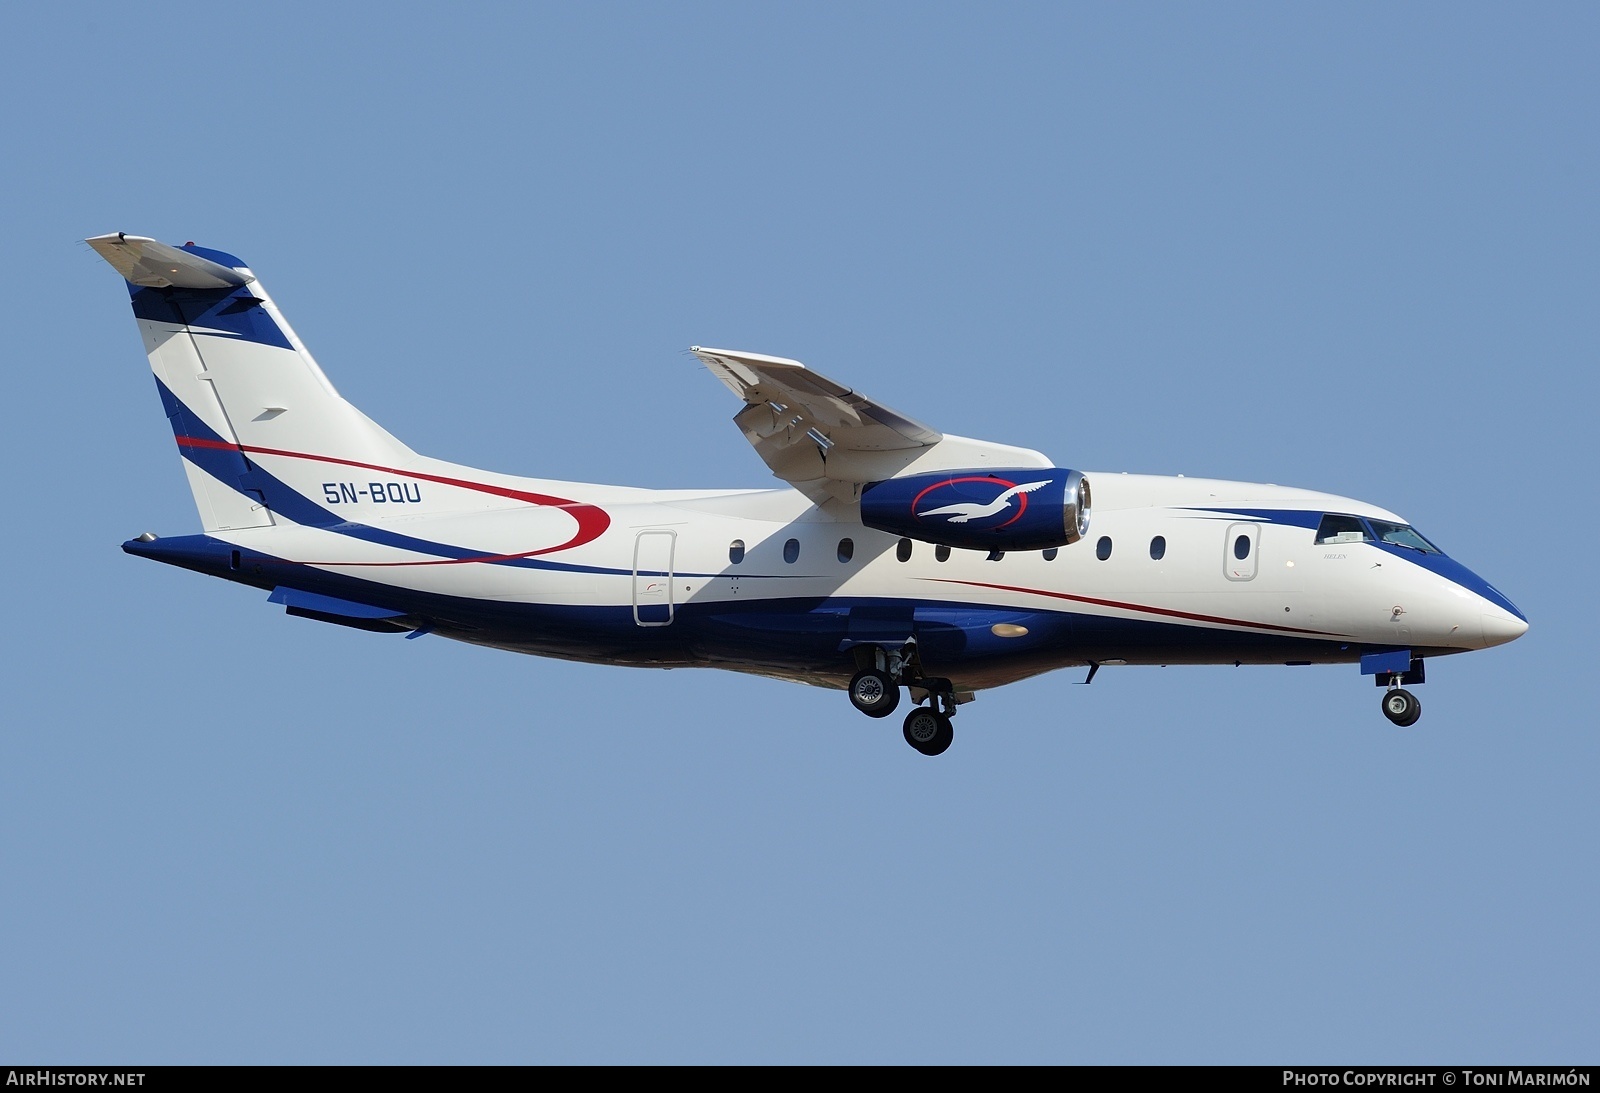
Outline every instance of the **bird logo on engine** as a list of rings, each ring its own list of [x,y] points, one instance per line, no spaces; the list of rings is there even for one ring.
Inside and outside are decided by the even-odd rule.
[[[918,519],[942,516],[951,524],[980,524],[1009,513],[1008,518],[993,527],[1004,527],[1020,519],[1027,507],[1027,494],[1051,484],[1049,479],[1019,484],[990,476],[965,476],[938,483],[919,493],[911,505]],[[942,491],[961,497],[981,496],[985,489],[967,484],[978,483],[1001,488],[1001,492],[986,501],[978,500],[952,501],[934,508],[918,509],[930,492]],[[1016,511],[1009,514],[1014,502]],[[935,497],[936,502],[945,498]]]

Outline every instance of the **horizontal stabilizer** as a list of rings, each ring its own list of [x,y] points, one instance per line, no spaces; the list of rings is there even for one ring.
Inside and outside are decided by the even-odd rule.
[[[269,602],[284,604],[288,615],[370,632],[389,633],[412,631],[413,627],[400,621],[404,613],[374,606],[279,586],[269,597]]]
[[[253,281],[254,277],[182,249],[148,238],[115,233],[91,238],[85,241],[130,283],[137,286],[160,288],[216,289],[242,286]]]
[[[402,616],[404,612],[307,592],[279,585],[269,596],[269,602],[324,614],[366,619],[394,618]]]

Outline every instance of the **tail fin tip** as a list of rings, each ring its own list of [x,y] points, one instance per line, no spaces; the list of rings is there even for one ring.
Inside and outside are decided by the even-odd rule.
[[[159,288],[214,289],[240,287],[256,280],[240,260],[225,253],[189,245],[180,249],[151,238],[134,236],[120,232],[89,238],[84,241],[132,285]]]

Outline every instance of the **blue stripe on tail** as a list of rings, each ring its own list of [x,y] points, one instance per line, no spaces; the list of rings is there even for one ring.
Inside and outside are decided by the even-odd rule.
[[[292,350],[292,346],[285,334],[252,293],[250,285],[221,289],[151,288],[128,284],[133,310],[137,318],[219,331],[243,341]]]

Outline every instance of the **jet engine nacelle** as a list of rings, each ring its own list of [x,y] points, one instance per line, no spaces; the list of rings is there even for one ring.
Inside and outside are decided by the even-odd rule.
[[[861,520],[867,527],[936,544],[983,550],[1035,550],[1072,544],[1088,533],[1091,502],[1089,481],[1078,471],[1057,468],[1006,470],[958,470],[896,478],[867,485],[860,500]]]

